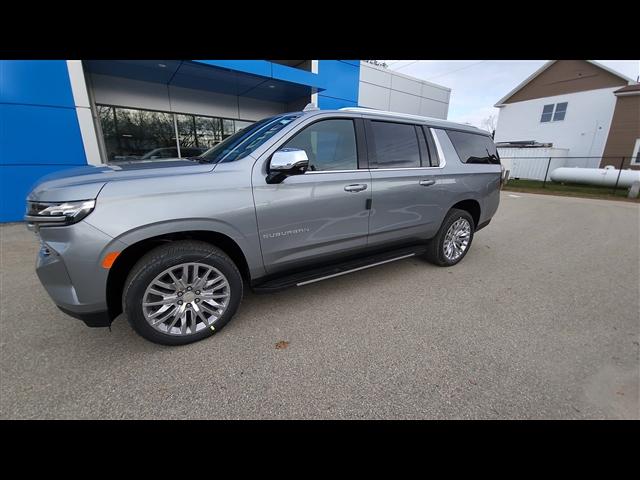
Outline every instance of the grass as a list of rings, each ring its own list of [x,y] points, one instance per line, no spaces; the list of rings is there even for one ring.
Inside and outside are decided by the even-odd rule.
[[[619,188],[614,192],[612,187],[605,187],[568,183],[560,183],[547,181],[544,187],[542,181],[535,180],[515,179],[509,179],[506,185],[503,186],[503,190],[531,193],[537,193],[596,198],[624,200],[640,202],[640,199],[627,199],[628,188]]]

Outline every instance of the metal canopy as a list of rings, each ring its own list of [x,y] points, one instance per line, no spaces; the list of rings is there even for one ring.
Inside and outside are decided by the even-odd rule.
[[[247,97],[269,101],[285,103],[297,100],[303,97],[307,97],[325,89],[318,85],[310,85],[308,81],[304,83],[279,79],[269,75],[260,75],[188,60],[89,60],[84,62],[88,71],[97,74],[114,76],[193,89]]]

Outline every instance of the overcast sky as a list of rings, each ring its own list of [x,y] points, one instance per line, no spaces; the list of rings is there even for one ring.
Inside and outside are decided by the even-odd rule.
[[[451,61],[431,60],[382,60],[389,65],[389,69],[448,87],[452,89],[448,119],[454,121],[473,124],[479,127],[482,120],[492,114],[497,115],[498,110],[493,105],[546,62],[546,60],[535,61],[479,60],[466,61],[462,60]],[[635,80],[640,74],[640,61],[636,60],[625,61],[617,60],[596,60],[600,63]]]

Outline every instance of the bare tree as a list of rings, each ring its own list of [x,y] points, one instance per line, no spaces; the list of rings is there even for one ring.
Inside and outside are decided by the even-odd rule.
[[[487,118],[483,119],[480,123],[481,128],[486,130],[490,132],[493,139],[494,138],[497,123],[497,119],[496,115],[492,114],[487,117]]]

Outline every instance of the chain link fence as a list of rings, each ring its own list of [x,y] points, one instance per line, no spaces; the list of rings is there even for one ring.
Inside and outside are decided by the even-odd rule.
[[[571,157],[567,156],[557,157],[500,157],[504,170],[504,187],[508,189],[530,190],[543,189],[550,191],[592,195],[637,198],[640,187],[640,163],[636,163],[632,157]]]

